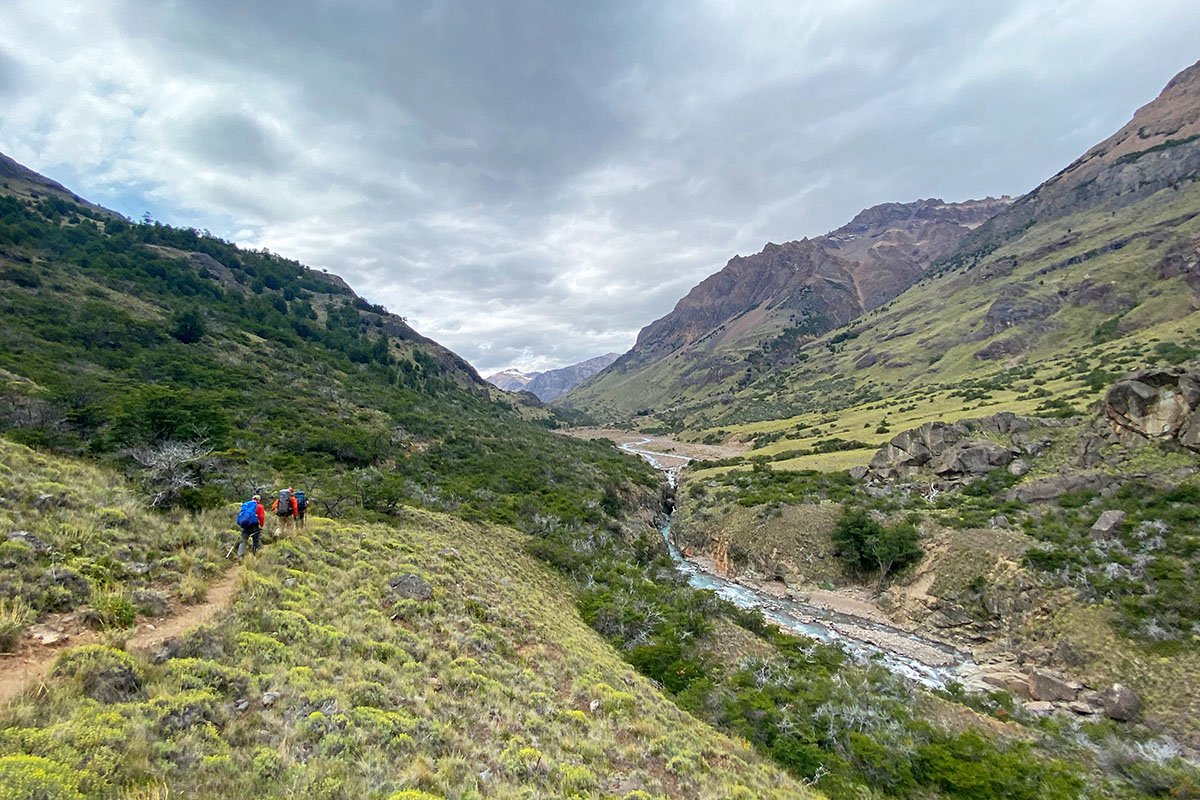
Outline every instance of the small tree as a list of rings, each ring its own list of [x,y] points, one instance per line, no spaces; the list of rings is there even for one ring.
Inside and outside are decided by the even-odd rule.
[[[190,309],[176,314],[173,321],[172,336],[180,342],[187,344],[198,343],[207,332],[203,315],[197,309]]]
[[[877,592],[888,574],[918,559],[923,553],[918,543],[920,537],[913,524],[903,523],[893,526],[884,526],[871,517],[865,509],[853,508],[844,510],[831,535],[839,556],[854,569],[866,572],[878,570],[879,575],[876,587]]]
[[[156,445],[134,448],[129,451],[130,456],[147,470],[146,483],[151,495],[151,506],[164,508],[176,505],[187,490],[194,490],[201,485],[204,472],[210,468],[209,458],[213,448],[202,441],[183,442],[167,441]]]

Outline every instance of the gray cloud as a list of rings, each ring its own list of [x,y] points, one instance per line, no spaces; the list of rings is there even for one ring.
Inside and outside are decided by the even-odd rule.
[[[1117,127],[1193,58],[1200,17],[1193,0],[1170,0],[1134,8],[1118,0],[1038,2],[896,4],[870,0],[833,4],[702,2],[412,2],[179,2],[163,4],[13,0],[0,8],[0,93],[7,92],[0,150],[133,217],[147,208],[164,221],[200,227],[340,273],[373,302],[382,302],[487,372],[507,365],[544,369],[630,346],[640,327],[667,312],[688,289],[735,254],[832,229],[869,204],[934,196],[955,199],[1026,191]]]

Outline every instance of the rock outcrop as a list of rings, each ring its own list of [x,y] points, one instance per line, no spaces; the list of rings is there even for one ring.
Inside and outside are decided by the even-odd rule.
[[[1127,438],[1129,434],[1150,439],[1175,440],[1188,449],[1200,452],[1200,370],[1193,368],[1176,367],[1147,369],[1132,373],[1111,386],[1103,400],[1103,414],[1117,434]]]
[[[1041,420],[1018,416],[1010,412],[1004,412],[979,419],[966,419],[953,423],[935,421],[901,432],[875,453],[864,476],[886,481],[910,478],[927,468],[937,476],[948,479],[981,476],[995,469],[1009,465],[1024,449],[1027,438],[1024,434],[1043,424]],[[1005,446],[980,436],[1009,437],[1011,446]]]

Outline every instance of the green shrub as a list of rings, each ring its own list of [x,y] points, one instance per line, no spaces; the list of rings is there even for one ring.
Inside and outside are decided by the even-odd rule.
[[[116,591],[110,591],[93,598],[91,608],[92,616],[98,626],[105,629],[124,629],[132,627],[136,620],[137,611],[135,606],[123,593]]]
[[[101,702],[121,702],[140,697],[142,693],[143,675],[133,658],[126,653],[103,645],[86,645],[66,651],[58,657],[51,671],[51,676],[72,679],[83,693]]]
[[[7,755],[0,758],[0,800],[83,800],[84,796],[80,790],[84,775],[76,770],[48,759],[29,755]]]

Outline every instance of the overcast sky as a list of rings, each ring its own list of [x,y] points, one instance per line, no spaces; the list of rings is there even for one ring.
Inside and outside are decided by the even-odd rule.
[[[0,150],[88,198],[128,215],[200,228],[340,274],[371,302],[380,302],[487,373],[505,366],[543,370],[631,346],[638,331],[735,254],[836,228],[869,204],[937,196],[949,200],[1025,192],[1118,128],[1177,72],[1200,58],[1200,4],[1193,0],[830,2],[609,2],[318,0],[167,2],[0,0]]]

